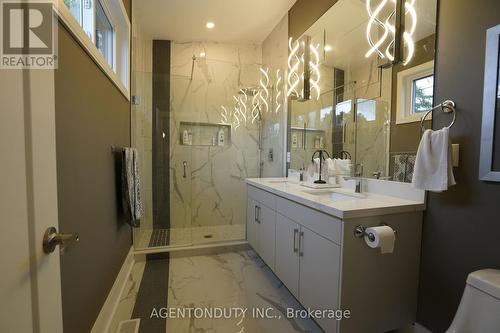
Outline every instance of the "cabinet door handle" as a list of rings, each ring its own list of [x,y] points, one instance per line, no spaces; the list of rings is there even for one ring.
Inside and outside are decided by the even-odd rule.
[[[187,162],[185,161],[183,161],[183,178],[187,178]]]
[[[260,219],[260,207],[256,205],[255,208],[255,222],[259,223],[261,222]]]
[[[299,229],[296,228],[292,231],[294,231],[293,240],[293,252],[296,253],[298,252],[297,241],[297,234],[298,236]]]
[[[299,240],[299,255],[301,258],[304,254],[303,249],[303,244],[304,232],[301,231],[300,233]]]

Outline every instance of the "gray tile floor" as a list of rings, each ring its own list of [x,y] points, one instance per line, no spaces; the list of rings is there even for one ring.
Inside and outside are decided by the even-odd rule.
[[[132,319],[139,314],[143,317],[140,333],[227,333],[266,333],[321,332],[320,328],[310,319],[286,318],[286,308],[303,309],[280,281],[252,250],[246,250],[221,254],[184,257],[176,257],[172,255],[168,260],[162,259],[146,262],[137,262],[131,273],[110,328],[109,333],[115,333],[120,321]],[[184,309],[185,313],[192,309],[246,309],[246,314],[242,315],[240,310],[232,310],[228,319],[214,319],[207,316],[198,316],[193,312],[191,317],[161,319],[163,318],[150,318],[154,307],[164,307],[168,309]],[[252,314],[254,309],[268,309],[272,319],[258,318]],[[401,333],[430,333],[418,326],[399,331]]]

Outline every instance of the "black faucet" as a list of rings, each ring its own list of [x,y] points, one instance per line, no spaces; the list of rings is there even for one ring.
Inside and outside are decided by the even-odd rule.
[[[319,164],[319,179],[313,182],[316,184],[324,184],[328,183],[324,180],[322,180],[322,167],[323,161],[325,161],[326,160],[325,155],[329,158],[330,158],[330,156],[328,152],[326,150],[320,149],[321,150],[316,150],[313,154],[311,158],[311,160],[313,164],[315,163],[314,160],[317,153],[320,161]]]

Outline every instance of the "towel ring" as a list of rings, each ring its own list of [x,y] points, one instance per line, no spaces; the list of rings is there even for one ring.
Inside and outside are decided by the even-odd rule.
[[[424,124],[425,118],[434,110],[438,108],[442,108],[441,109],[444,113],[448,113],[453,112],[453,118],[451,124],[447,127],[450,128],[454,125],[456,118],[456,107],[455,109],[456,103],[451,100],[447,100],[439,104],[427,111],[423,117],[421,118],[420,125],[422,132],[425,131]]]

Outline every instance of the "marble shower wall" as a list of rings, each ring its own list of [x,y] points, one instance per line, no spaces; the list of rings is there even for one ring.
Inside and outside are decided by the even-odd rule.
[[[221,122],[220,114],[222,105],[229,108],[234,106],[233,95],[237,96],[240,88],[257,86],[260,78],[259,68],[262,61],[262,49],[260,45],[243,45],[214,43],[172,42],[171,57],[171,90],[170,155],[171,164],[170,175],[171,182],[170,195],[171,228],[241,224],[245,223],[246,201],[244,178],[259,176],[258,124],[249,122],[235,130],[233,126],[230,138],[226,137],[226,146],[208,146],[182,145],[180,123],[185,122],[217,124]],[[192,125],[193,136],[200,132],[198,125]],[[195,61],[191,81],[192,59],[193,55],[198,56]],[[205,53],[206,57],[199,57],[201,52]],[[184,177],[184,161],[186,165],[186,173]]]

